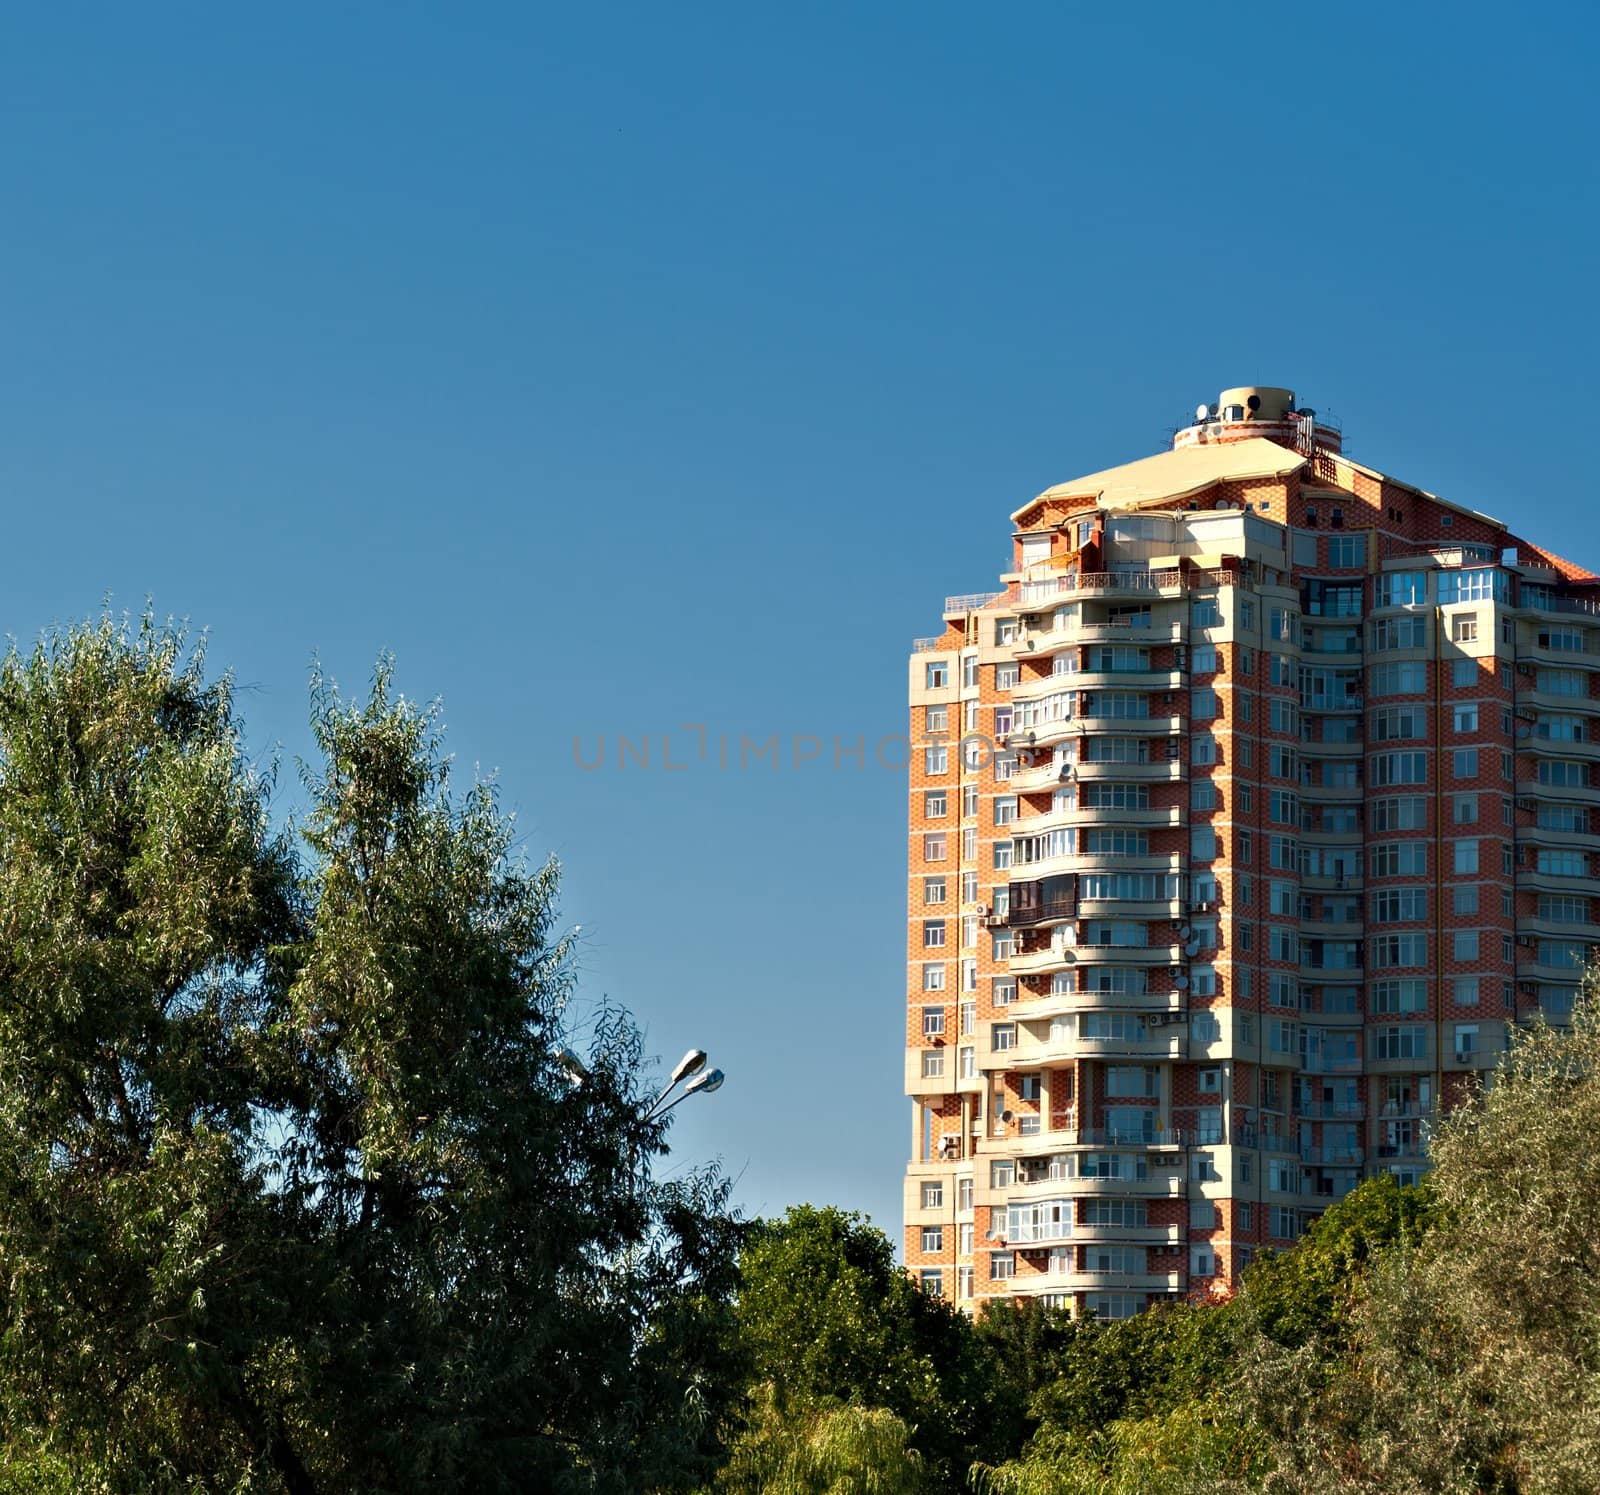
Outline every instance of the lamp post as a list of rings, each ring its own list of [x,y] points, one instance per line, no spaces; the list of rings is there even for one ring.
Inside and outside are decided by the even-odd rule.
[[[725,1076],[720,1069],[706,1069],[707,1056],[704,1050],[691,1048],[671,1071],[670,1080],[642,1115],[646,1121],[659,1119],[691,1096],[702,1093],[710,1094],[722,1086]],[[686,1079],[682,1093],[669,1101],[668,1097]]]

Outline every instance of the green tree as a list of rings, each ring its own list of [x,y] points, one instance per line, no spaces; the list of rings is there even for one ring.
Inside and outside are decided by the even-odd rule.
[[[1405,1187],[1388,1174],[1381,1174],[1364,1182],[1320,1216],[1291,1250],[1266,1254],[1248,1268],[1244,1277],[1245,1299],[1253,1327],[1289,1348],[1305,1344],[1318,1336],[1343,1336],[1353,1309],[1361,1302],[1366,1268],[1395,1248],[1416,1245],[1433,1222],[1435,1215],[1431,1183]]]
[[[889,1240],[855,1214],[800,1205],[757,1233],[741,1255],[737,1315],[741,1344],[777,1422],[793,1419],[803,1426],[818,1411],[846,1405],[886,1410],[908,1426],[911,1445],[926,1458],[931,1479],[959,1482],[975,1451],[992,1456],[997,1430],[1013,1424],[1018,1410],[1013,1390],[994,1374],[993,1360],[967,1318],[942,1301],[920,1292],[896,1266]]]
[[[779,1414],[768,1388],[757,1393],[746,1431],[735,1445],[719,1482],[719,1489],[762,1495],[928,1495],[938,1488],[917,1451],[910,1444],[912,1429],[900,1418],[885,1409],[848,1405]]]
[[[247,762],[228,680],[212,682],[178,630],[103,619],[10,654],[0,672],[0,1463],[12,1489],[47,1488],[65,1466],[83,1489],[669,1490],[691,1487],[716,1466],[735,1388],[728,1314],[739,1233],[711,1176],[661,1188],[648,1180],[663,1128],[642,1118],[639,1039],[619,1012],[599,1013],[581,1086],[555,1058],[572,983],[569,946],[555,931],[556,867],[524,868],[490,787],[452,797],[434,716],[392,695],[384,667],[368,700],[351,706],[317,681],[313,720],[320,752],[301,846],[271,825],[270,780]]]
[[[1272,1435],[1277,1468],[1275,1487],[1287,1491],[1515,1491],[1539,1495],[1600,1489],[1600,1159],[1592,1140],[1600,1123],[1600,1021],[1592,993],[1578,1004],[1569,1033],[1540,1026],[1517,1033],[1489,1088],[1442,1123],[1432,1148],[1435,1221],[1418,1244],[1388,1252],[1369,1272],[1366,1296],[1350,1316],[1350,1350],[1331,1370],[1310,1362],[1306,1349],[1263,1353],[1242,1367],[1242,1405]]]

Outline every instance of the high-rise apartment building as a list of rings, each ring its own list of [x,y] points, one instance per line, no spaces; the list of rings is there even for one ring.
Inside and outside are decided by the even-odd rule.
[[[999,592],[946,599],[943,630],[912,653],[906,1090],[913,1098],[904,1259],[925,1287],[969,1307],[1012,1293],[1119,1317],[1165,1297],[1225,1290],[1255,1251],[1292,1242],[1310,1218],[1374,1172],[1418,1177],[1432,1119],[1496,1062],[1512,1023],[1567,1014],[1591,940],[1600,940],[1600,580],[1485,516],[1347,458],[1339,434],[1280,388],[1230,389],[1174,436],[1173,450],[1052,487],[1012,514],[1013,560]]]

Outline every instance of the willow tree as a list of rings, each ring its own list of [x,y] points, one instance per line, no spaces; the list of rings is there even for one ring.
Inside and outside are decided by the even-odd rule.
[[[368,699],[349,705],[319,680],[312,701],[320,760],[305,772],[309,804],[300,835],[273,825],[270,778],[249,763],[228,679],[211,680],[180,630],[104,619],[57,633],[0,666],[0,1474],[11,1483],[74,1488],[649,1490],[685,1487],[712,1465],[730,1391],[719,1360],[735,1230],[715,1180],[697,1176],[667,1191],[647,1180],[661,1130],[642,1118],[637,1037],[620,1013],[599,1014],[581,1085],[559,1061],[572,952],[556,930],[556,868],[519,862],[510,821],[483,785],[454,798],[434,717],[393,694],[383,668]]]

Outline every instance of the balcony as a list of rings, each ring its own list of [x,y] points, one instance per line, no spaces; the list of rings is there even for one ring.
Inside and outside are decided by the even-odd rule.
[[[1586,617],[1600,621],[1600,600],[1582,597],[1560,596],[1545,597],[1535,593],[1519,599],[1522,610],[1553,615]]]
[[[1073,947],[1078,965],[1106,963],[1121,966],[1135,965],[1172,966],[1180,964],[1184,959],[1182,947],[1176,944],[1159,944],[1131,945],[1080,942]]]
[[[1016,928],[1024,928],[1054,921],[1076,918],[1076,898],[1052,899],[1029,907],[1012,907],[1006,918],[1007,925]]]
[[[1313,1120],[1358,1120],[1366,1114],[1365,1104],[1358,1100],[1345,1102],[1310,1102],[1295,1106],[1294,1114],[1302,1119]]]
[[[1061,813],[1062,822],[1068,825],[1087,824],[1119,824],[1135,827],[1176,826],[1181,824],[1182,809],[1178,805],[1140,808],[1109,806],[1080,806]]]
[[[1080,1034],[1035,1036],[1019,1031],[1017,1047],[1003,1052],[1007,1067],[1027,1069],[1085,1058],[1132,1057],[1160,1060],[1184,1058],[1187,1034],[1175,1023],[1169,1028],[1161,1027],[1140,1037],[1085,1037]]]
[[[1074,724],[1077,730],[1087,734],[1102,734],[1151,737],[1166,737],[1188,730],[1183,716],[1155,714],[1144,717],[1101,716],[1086,714],[1076,718]]]
[[[1364,1158],[1364,1150],[1358,1146],[1353,1147],[1335,1146],[1310,1146],[1300,1148],[1300,1158],[1303,1164],[1315,1166],[1359,1166]]]
[[[1084,781],[1158,782],[1183,778],[1184,766],[1181,760],[1163,756],[1158,759],[1133,762],[1098,761],[1081,761],[1071,764],[1069,778]]]
[[[1176,1293],[1183,1288],[1182,1272],[1177,1271],[1146,1271],[1142,1273],[1081,1271],[1055,1273],[1020,1273],[1003,1283],[1013,1295],[1066,1291],[1125,1291]]]
[[[1452,1071],[1486,1070],[1494,1068],[1507,1047],[1507,1035],[1502,1027],[1478,1032],[1469,1043],[1459,1038],[1445,1051],[1443,1068]]]
[[[1182,1011],[1183,993],[1168,991],[1124,992],[1078,991],[1045,994],[1020,1000],[1006,1009],[1009,1016],[1021,1021],[1091,1011],[1108,1010],[1146,1014],[1175,1014]]]
[[[1008,590],[1001,590],[981,593],[947,596],[944,601],[943,613],[945,617],[964,617],[967,613],[980,611],[986,608],[992,603],[1008,595]]]
[[[1008,959],[1007,970],[1014,975],[1042,974],[1064,969],[1073,962],[1073,948],[1048,945],[1040,949],[1014,954]]]
[[[1076,1241],[1111,1241],[1135,1244],[1179,1244],[1183,1239],[1183,1227],[1176,1223],[1167,1225],[1122,1226],[1074,1223],[1072,1239]]]

